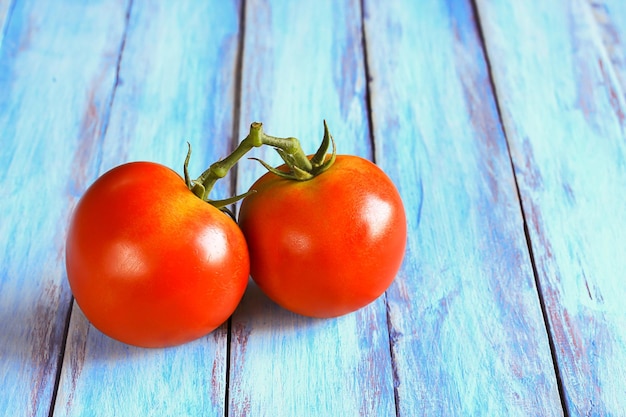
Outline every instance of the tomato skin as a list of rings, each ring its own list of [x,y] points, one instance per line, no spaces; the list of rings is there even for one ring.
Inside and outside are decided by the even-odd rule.
[[[163,347],[181,344],[206,335],[224,322],[236,308],[245,290],[249,275],[249,257],[244,237],[235,222],[228,216],[191,193],[180,176],[165,166],[148,162],[135,162],[119,166],[104,174],[87,190],[75,209],[70,223],[66,247],[66,265],[69,284],[79,306],[91,323],[108,336],[128,344],[145,347]]]
[[[329,170],[308,181],[292,181],[267,172],[251,188],[257,192],[246,197],[241,206],[239,224],[246,238],[250,254],[252,278],[267,296],[281,306],[300,315],[323,318],[344,315],[365,306],[381,295],[393,281],[404,257],[407,235],[406,217],[400,195],[387,175],[371,162],[356,156],[339,155]]]

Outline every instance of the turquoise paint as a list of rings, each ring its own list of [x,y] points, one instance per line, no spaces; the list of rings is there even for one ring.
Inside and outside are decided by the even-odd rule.
[[[567,2],[517,2],[513,12],[494,2],[479,2],[479,8],[484,14],[487,49],[491,60],[496,88],[506,93],[498,97],[514,163],[545,304],[567,408],[572,415],[599,415],[622,414],[626,408],[623,379],[626,374],[623,348],[626,344],[623,303],[625,295],[623,281],[625,264],[623,232],[626,216],[623,191],[626,186],[626,151],[623,113],[625,108],[623,88],[616,75],[624,72],[617,64],[624,51],[617,38],[601,39],[602,31],[624,22],[624,14],[599,15],[593,13],[592,4],[583,1]],[[536,38],[543,38],[544,47],[537,48]],[[502,23],[503,16],[517,16]],[[530,20],[531,10],[538,18]]]
[[[318,2],[235,1],[147,3],[15,0],[0,2],[0,348],[0,414],[38,416],[107,415],[298,415],[404,415],[622,415],[625,409],[626,342],[623,287],[626,169],[624,57],[626,10],[619,0],[502,2],[488,1],[364,1]],[[164,163],[181,173],[188,140],[192,145],[191,175],[196,175],[245,136],[252,121],[262,121],[269,134],[299,136],[305,149],[313,153],[322,137],[322,119],[327,119],[340,153],[354,153],[376,161],[396,182],[404,200],[409,222],[409,241],[403,268],[387,294],[359,312],[331,320],[311,320],[281,310],[252,284],[230,323],[190,344],[160,351],[132,348],[109,339],[91,326],[73,302],[65,278],[63,253],[67,221],[76,201],[99,174],[123,162],[142,159]],[[256,162],[242,160],[234,175],[217,183],[214,198],[245,190],[264,171]],[[278,162],[272,150],[254,150],[250,154]]]
[[[453,1],[454,6],[435,2],[388,2],[384,3],[367,2],[366,28],[373,103],[374,133],[382,167],[392,175],[407,203],[410,228],[409,253],[397,281],[388,292],[393,357],[396,371],[399,415],[562,415],[556,379],[552,369],[550,350],[523,230],[523,222],[504,135],[501,128],[480,39],[470,3]],[[388,84],[387,79],[402,80],[401,84]],[[403,28],[390,32],[386,27]]]

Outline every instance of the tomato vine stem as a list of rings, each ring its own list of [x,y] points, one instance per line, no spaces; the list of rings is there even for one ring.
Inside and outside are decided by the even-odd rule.
[[[285,178],[301,181],[311,179],[325,171],[333,164],[336,154],[335,142],[329,132],[326,122],[324,120],[324,136],[321,144],[315,155],[311,158],[307,157],[302,148],[298,139],[294,137],[280,138],[265,134],[262,123],[256,122],[251,124],[249,134],[243,139],[232,153],[223,159],[214,163],[195,180],[191,180],[188,173],[188,165],[191,153],[191,146],[189,146],[184,165],[184,175],[187,186],[196,196],[220,208],[233,203],[245,197],[248,193],[223,200],[209,200],[208,196],[217,181],[226,176],[230,169],[244,156],[251,150],[265,145],[273,147],[279,154],[290,170],[285,172],[272,167],[263,161],[253,158],[261,163],[268,171]],[[328,149],[332,142],[332,153],[330,158],[326,158]]]

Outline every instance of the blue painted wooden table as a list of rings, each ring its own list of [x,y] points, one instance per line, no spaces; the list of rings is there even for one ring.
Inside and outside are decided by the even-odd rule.
[[[423,0],[264,1],[0,0],[0,416],[353,416],[626,416],[626,3],[621,0]],[[300,137],[304,148],[312,152],[321,137],[321,119],[327,119],[341,152],[373,159],[396,182],[406,206],[410,234],[404,263],[392,287],[371,305],[338,319],[316,320],[297,316],[274,305],[251,283],[235,314],[215,332],[191,343],[168,349],[137,349],[110,339],[91,326],[74,302],[65,275],[64,250],[69,216],[82,193],[104,171],[130,160],[152,160],[181,171],[188,140],[195,150],[190,170],[197,173],[227,154],[244,137],[251,122],[260,120],[271,135]],[[254,163],[239,163],[236,173],[219,182],[214,199],[245,191],[263,171]],[[275,156],[261,149],[253,155],[277,163]]]

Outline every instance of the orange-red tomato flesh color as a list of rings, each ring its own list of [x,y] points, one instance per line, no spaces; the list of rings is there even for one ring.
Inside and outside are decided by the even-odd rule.
[[[293,181],[268,172],[250,188],[256,191],[243,201],[240,212],[239,223],[247,241],[251,260],[251,275],[262,291],[282,307],[302,315],[316,317],[332,317],[347,314],[368,304],[384,293],[394,279],[403,261],[407,237],[406,217],[400,195],[388,176],[372,162],[356,156],[338,155],[333,165],[326,171],[307,181]]]
[[[134,162],[117,167],[100,177],[84,194],[73,213],[67,238],[66,261],[69,284],[79,307],[92,324],[108,336],[128,344],[146,347],[162,347],[182,344],[207,334],[222,324],[235,310],[245,290],[249,275],[249,258],[245,239],[237,225],[230,217],[193,194],[179,175],[165,166],[148,162]]]

